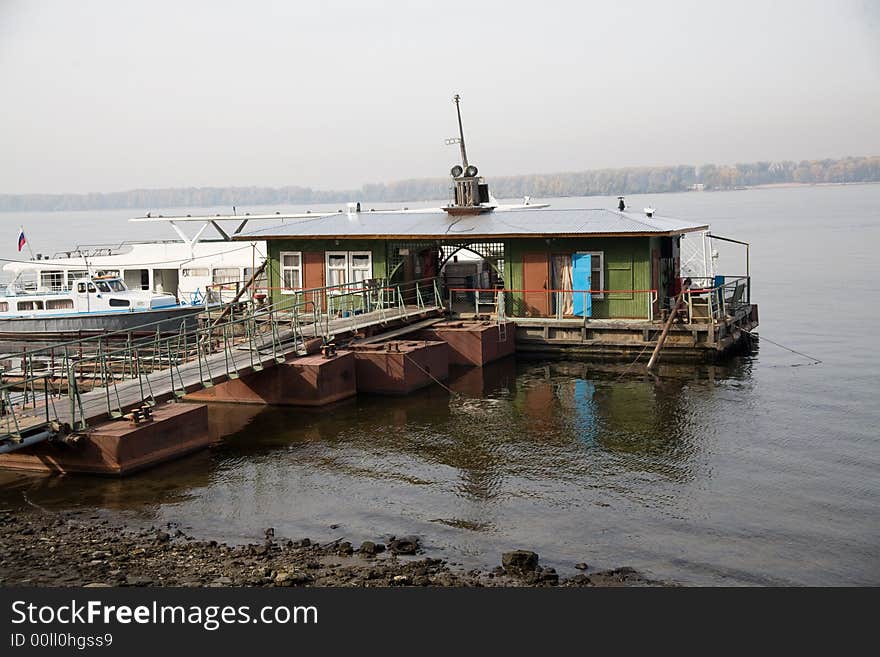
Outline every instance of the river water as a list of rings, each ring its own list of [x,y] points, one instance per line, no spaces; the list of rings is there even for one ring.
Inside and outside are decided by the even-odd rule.
[[[582,560],[596,568],[630,565],[652,576],[688,584],[880,585],[880,360],[873,334],[880,320],[876,283],[880,278],[880,184],[842,187],[809,187],[629,197],[631,207],[654,206],[660,213],[710,222],[714,232],[750,242],[754,300],[760,305],[761,335],[822,360],[819,365],[767,342],[721,366],[663,366],[657,378],[632,370],[573,361],[510,359],[485,368],[456,371],[450,383],[454,396],[437,387],[403,398],[362,397],[324,409],[215,407],[212,420],[230,434],[215,448],[122,480],[0,474],[0,505],[21,505],[23,496],[48,508],[97,507],[148,523],[179,522],[201,537],[255,541],[271,525],[279,536],[358,541],[402,534],[421,534],[429,552],[467,567],[493,567],[504,550],[520,547],[537,551],[544,563],[570,575]],[[0,216],[0,225],[10,237],[0,256],[14,259],[18,224],[25,223],[33,244],[45,238],[48,251],[80,242],[110,241],[132,236],[124,211]],[[552,199],[554,207],[614,207],[614,198]],[[740,270],[741,253],[724,249],[722,262]],[[142,225],[136,237],[161,237]]]

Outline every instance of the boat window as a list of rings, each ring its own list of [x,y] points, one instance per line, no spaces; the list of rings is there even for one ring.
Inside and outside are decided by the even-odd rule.
[[[0,312],[7,312],[8,310],[8,302],[0,302]]]
[[[110,292],[111,290],[109,284],[105,281],[96,281],[95,285],[96,285],[98,290],[102,292]]]
[[[64,271],[44,271],[40,273],[40,286],[53,291],[59,291],[63,289],[64,279]]]
[[[72,289],[74,287],[74,283],[79,279],[84,278],[88,276],[88,272],[84,270],[69,270],[67,274],[67,282],[68,288]],[[77,291],[85,292],[85,288]]]
[[[43,310],[43,300],[29,300],[27,301],[19,301],[17,304],[17,310],[21,311],[26,310]]]
[[[119,279],[112,279],[105,282],[108,283],[107,284],[113,292],[121,292],[126,291],[127,288],[125,286]]]
[[[86,293],[86,283],[84,282],[78,282],[76,288],[78,293]]]
[[[213,270],[213,283],[232,283],[240,280],[240,273],[238,268],[217,268]]]
[[[130,301],[123,299],[111,298],[109,301],[109,305],[112,307],[130,307]]]
[[[46,301],[46,309],[50,310],[73,309],[74,305],[72,300],[68,298],[62,299],[50,299]]]
[[[93,293],[97,292],[96,291],[96,288],[94,284],[90,282],[88,284],[88,292]]]
[[[182,277],[207,277],[210,273],[209,269],[205,268],[186,268],[181,270]]]
[[[268,287],[267,272],[265,268],[257,278],[255,282],[255,288],[264,290]],[[252,267],[246,267],[244,270],[244,281],[247,282],[251,279],[256,269]]]
[[[302,259],[301,252],[280,252],[280,263],[282,294],[289,294],[296,290],[301,289],[302,285]]]

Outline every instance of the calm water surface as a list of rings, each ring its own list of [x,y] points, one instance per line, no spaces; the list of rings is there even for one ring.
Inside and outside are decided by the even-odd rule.
[[[353,542],[404,533],[422,534],[430,552],[467,566],[494,567],[505,549],[524,546],[566,574],[581,560],[597,567],[632,565],[654,576],[694,584],[880,584],[880,361],[876,349],[880,229],[880,184],[630,197],[632,206],[653,205],[662,213],[710,221],[715,232],[752,242],[753,297],[760,304],[761,334],[823,360],[817,365],[768,343],[721,366],[663,367],[657,377],[579,362],[508,360],[486,368],[457,371],[452,379],[453,397],[438,388],[399,399],[364,397],[320,411],[216,407],[211,419],[233,433],[216,448],[123,480],[0,475],[0,504],[20,505],[23,495],[46,507],[100,507],[150,522],[178,521],[200,534],[232,540],[255,540],[268,525],[280,535],[328,540],[342,536]],[[0,256],[13,258],[18,224],[25,223],[31,239],[61,250],[74,242],[110,241],[132,235],[124,211],[88,213],[0,215],[0,225],[11,235]],[[613,198],[554,199],[555,207],[613,207]],[[721,248],[721,269],[740,274],[740,253]],[[165,237],[151,225],[140,237]]]

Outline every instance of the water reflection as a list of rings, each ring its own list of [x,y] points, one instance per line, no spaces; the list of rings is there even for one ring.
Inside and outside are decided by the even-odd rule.
[[[564,361],[501,361],[485,368],[454,371],[448,383],[453,393],[436,386],[399,398],[365,396],[319,409],[267,408],[258,406],[216,405],[210,407],[211,430],[226,437],[212,449],[122,480],[73,477],[8,477],[0,492],[4,504],[22,503],[21,492],[46,507],[101,507],[157,521],[180,520],[198,530],[230,538],[256,535],[259,527],[274,526],[290,535],[339,524],[362,531],[364,537],[409,530],[420,522],[444,527],[452,544],[468,535],[495,535],[516,527],[525,532],[541,526],[540,514],[557,514],[581,507],[602,508],[621,500],[639,507],[676,510],[680,491],[707,467],[704,452],[711,447],[712,398],[729,381],[748,386],[748,357],[726,366],[666,366],[655,376],[633,373],[616,366]]]

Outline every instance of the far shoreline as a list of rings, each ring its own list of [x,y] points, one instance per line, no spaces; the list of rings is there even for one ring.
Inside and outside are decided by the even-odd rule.
[[[764,190],[812,187],[844,187],[880,185],[880,180],[874,181],[803,183],[793,182],[775,183],[697,190],[689,189],[662,191],[649,191],[641,192],[573,195],[569,194],[560,194],[553,196],[530,196],[532,202],[539,202],[555,198],[590,198],[623,196],[632,197],[659,195]],[[0,209],[0,215],[8,215],[119,211],[128,210],[135,212],[144,211],[142,207],[118,206],[112,207],[37,209]],[[345,203],[350,201],[323,201],[312,204],[297,202],[279,204],[267,203],[256,203],[238,206],[242,210],[247,208],[301,207],[314,206],[331,206]],[[446,197],[431,199],[412,199],[375,202],[388,206],[403,204],[439,203],[448,200]],[[168,205],[168,209],[202,208],[211,209],[226,206],[218,205],[203,206],[199,205]],[[505,197],[496,199],[500,201],[518,200],[522,197]],[[165,208],[157,208],[153,212],[161,212]]]

